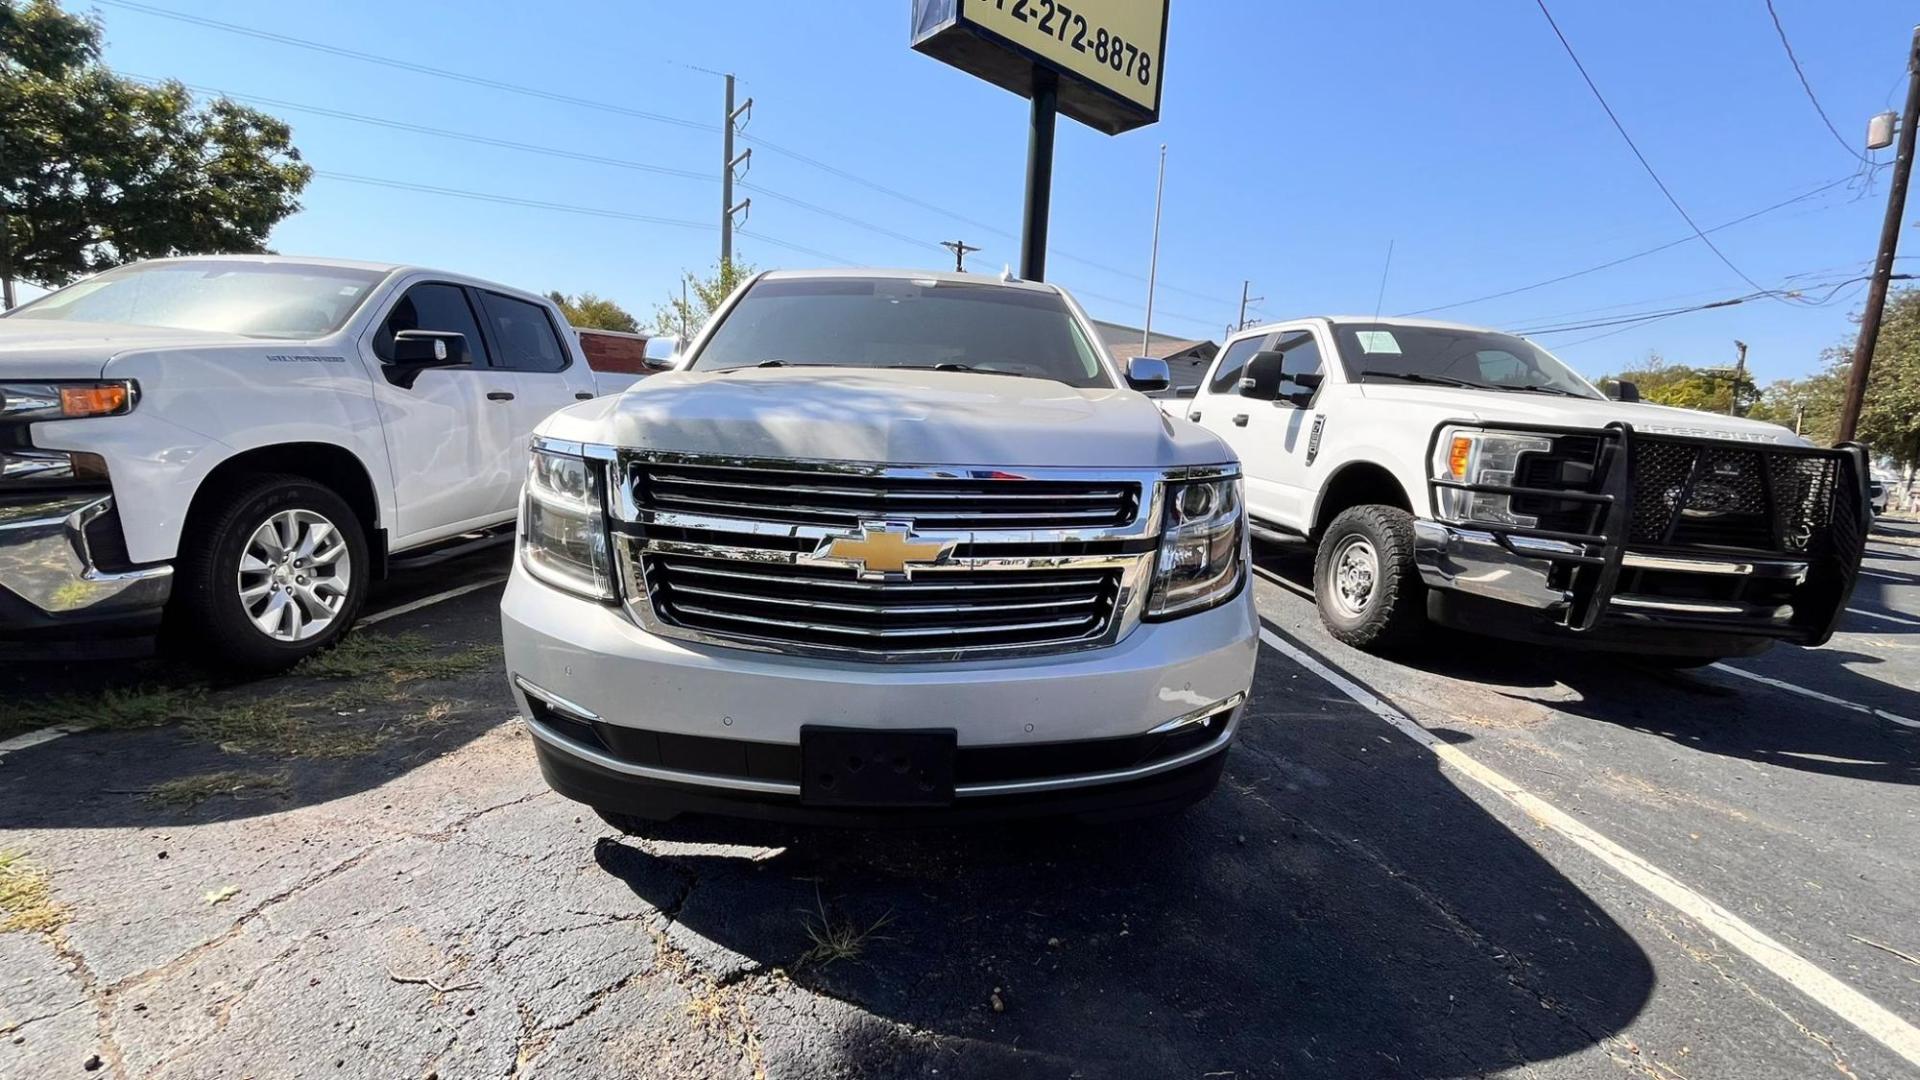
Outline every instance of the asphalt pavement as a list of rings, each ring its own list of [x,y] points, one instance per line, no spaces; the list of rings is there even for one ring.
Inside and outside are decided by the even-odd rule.
[[[399,613],[359,632],[374,643],[326,671],[197,691],[195,674],[155,661],[109,667],[18,656],[0,678],[13,714],[42,702],[52,722],[91,711],[115,724],[0,752],[0,858],[30,927],[0,934],[0,1077],[569,1076],[913,1077],[1638,1076],[1687,1079],[1915,1076],[1920,979],[1920,527],[1877,538],[1842,635],[1823,650],[1788,649],[1684,674],[1452,634],[1391,663],[1346,649],[1324,635],[1302,590],[1311,568],[1302,553],[1262,548],[1254,588],[1269,640],[1222,789],[1176,819],[1111,828],[1042,824],[956,832],[843,832],[682,820],[627,838],[544,788],[498,669],[498,552],[396,579],[372,609]]]

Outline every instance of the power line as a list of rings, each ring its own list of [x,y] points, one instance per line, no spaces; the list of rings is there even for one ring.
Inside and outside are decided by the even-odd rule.
[[[1782,46],[1809,101],[1823,123],[1836,140],[1849,154],[1869,166],[1879,164],[1860,152],[1841,135],[1818,100],[1810,83],[1795,54],[1783,25],[1772,0],[1764,0]]]
[[[308,39],[263,30],[127,0],[96,0],[108,6],[191,24],[251,38],[273,42],[417,74],[422,74],[535,98],[607,112],[700,131],[718,131],[717,125],[624,106],[619,104],[580,97],[422,64],[416,60],[405,60],[317,42]]]
[[[1515,331],[1519,336],[1532,336],[1565,333],[1607,327],[1637,325],[1685,314],[1740,305],[1758,299],[1778,295],[1778,290],[1763,289],[1756,292],[1700,304],[1661,310],[1620,315],[1604,319],[1558,325],[1528,328]],[[1803,291],[1826,289],[1826,295],[1817,300],[1808,300],[1805,306],[1820,307],[1829,305],[1845,287],[1867,280],[1867,276],[1857,276],[1837,282],[1822,283],[1804,287]],[[1903,280],[1913,277],[1905,274],[1893,276]]]
[[[717,230],[717,225],[706,222],[660,217],[604,208],[599,208],[472,191],[355,174],[316,170],[314,176],[326,179],[499,204],[698,230]]]
[[[1685,220],[1696,236],[1722,263],[1753,288],[1762,292],[1767,291],[1736,265],[1718,248],[1677,199],[1640,150],[1585,68],[1570,43],[1553,18],[1544,0],[1536,0],[1537,5],[1588,87],[1641,166],[1677,213]]]
[[[1462,307],[1524,293],[1584,276],[1640,259],[1693,241],[1697,236],[1689,235],[1647,249],[1578,270],[1531,283],[1464,300],[1401,313],[1405,316],[1420,315]],[[1850,175],[1826,183],[1801,194],[1711,227],[1705,232],[1717,232],[1779,210],[1849,183],[1854,177]]]
[[[937,249],[941,246],[937,243],[896,231],[832,209],[752,183],[737,182],[737,186],[745,190],[868,230],[916,247]]]

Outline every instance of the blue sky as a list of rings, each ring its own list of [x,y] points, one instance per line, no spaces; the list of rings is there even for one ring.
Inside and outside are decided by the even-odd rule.
[[[1048,276],[1072,289],[1097,317],[1140,322],[1159,144],[1169,146],[1155,329],[1219,339],[1249,278],[1260,316],[1413,311],[1529,285],[1690,235],[1612,129],[1531,0],[1450,4],[1173,0],[1161,123],[1113,138],[1060,121]],[[937,241],[959,238],[982,247],[970,269],[1017,264],[1027,103],[908,49],[909,0],[779,3],[594,0],[264,4],[234,0],[141,0],[140,4],[717,127],[725,69],[754,100],[753,216],[736,253],[759,266],[822,265],[820,253],[863,265],[951,266]],[[276,104],[308,160],[321,171],[696,223],[700,228],[483,202],[318,176],[272,240],[278,251],[425,262],[537,289],[594,290],[646,315],[686,269],[708,268],[718,256],[718,132],[468,84],[182,22],[100,0],[111,65],[129,74],[703,174],[690,178],[400,131]],[[1629,131],[1695,220],[1709,227],[1850,177],[1862,167],[1823,127],[1794,77],[1761,0],[1558,0],[1554,14]],[[1864,285],[1849,286],[1827,307],[1765,301],[1675,317],[1593,339],[1606,328],[1537,338],[1594,376],[1656,351],[1677,362],[1727,364],[1739,337],[1762,380],[1811,370],[1821,349],[1848,336]],[[1808,76],[1841,133],[1857,145],[1869,115],[1900,104],[1913,8],[1887,0],[1774,0]],[[1884,208],[1886,169],[1712,235],[1734,264],[1766,286],[1840,282],[1868,269]],[[1514,329],[1592,320],[1743,295],[1751,289],[1697,241],[1558,284],[1435,314]],[[871,181],[859,184],[774,149],[779,147]]]

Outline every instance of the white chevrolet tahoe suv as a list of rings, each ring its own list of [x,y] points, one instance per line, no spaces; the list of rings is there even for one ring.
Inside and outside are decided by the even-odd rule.
[[[762,273],[739,288],[687,350],[679,370],[649,377],[622,396],[569,407],[542,424],[534,443],[516,563],[502,605],[507,669],[549,783],[621,827],[690,810],[800,820],[945,820],[1039,813],[1096,816],[1173,808],[1214,787],[1249,691],[1257,647],[1237,465],[1224,443],[1193,425],[1169,421],[1140,390],[1166,386],[1165,363],[1137,359],[1116,375],[1084,313],[1055,287],[954,274],[854,271]]]
[[[1868,522],[1865,457],[1858,447],[1819,450],[1781,426],[1641,403],[1629,383],[1613,401],[1537,345],[1505,333],[1434,322],[1359,317],[1306,319],[1251,328],[1230,338],[1193,399],[1165,403],[1233,445],[1243,464],[1250,522],[1257,537],[1315,544],[1314,590],[1323,621],[1335,637],[1359,647],[1384,648],[1404,642],[1431,619],[1455,628],[1566,647],[1620,650],[1678,667],[1762,651],[1778,640],[1814,646],[1829,639],[1854,584]]]
[[[211,660],[259,670],[284,666],[332,642],[355,619],[372,582],[403,557],[479,539],[514,522],[530,433],[551,412],[596,394],[595,378],[556,308],[538,296],[457,275],[393,265],[255,256],[162,259],[119,267],[45,296],[0,317],[0,636],[91,635],[123,630],[150,631],[167,615],[168,635],[199,639]]]

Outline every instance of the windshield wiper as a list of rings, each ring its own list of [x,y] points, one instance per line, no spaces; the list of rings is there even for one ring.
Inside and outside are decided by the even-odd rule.
[[[1463,388],[1486,389],[1499,389],[1486,384],[1416,372],[1394,372],[1379,370],[1363,370],[1359,376],[1362,381],[1372,378]]]
[[[956,362],[941,362],[933,364],[902,364],[888,365],[890,369],[909,370],[932,370],[950,372],[989,374],[1002,376],[1047,379],[1050,377],[1024,372],[979,368],[972,365]]]
[[[1548,385],[1528,385],[1524,386],[1499,386],[1498,389],[1519,392],[1545,393],[1571,397],[1586,398],[1586,395],[1562,388]]]

